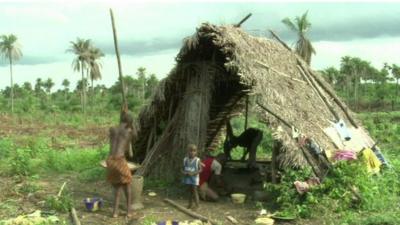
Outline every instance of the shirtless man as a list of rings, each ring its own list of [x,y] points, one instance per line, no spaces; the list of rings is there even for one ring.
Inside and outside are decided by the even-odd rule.
[[[114,189],[114,199],[113,218],[118,217],[118,209],[120,197],[120,193],[123,189],[126,199],[127,209],[127,217],[132,217],[131,202],[131,190],[130,186],[132,179],[132,175],[127,163],[125,156],[125,154],[129,151],[131,142],[133,137],[133,131],[130,124],[126,120],[122,120],[119,126],[110,128],[110,152],[108,157],[106,161],[107,167],[107,181],[111,184]]]

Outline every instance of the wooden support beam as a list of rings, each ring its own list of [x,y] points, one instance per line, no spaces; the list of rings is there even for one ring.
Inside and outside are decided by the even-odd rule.
[[[357,124],[350,114],[347,107],[344,104],[329,88],[325,86],[325,83],[321,80],[323,79],[309,69],[307,70],[309,73],[317,82],[328,94],[334,101],[342,110],[352,125],[356,128],[358,128],[358,126]]]
[[[236,27],[240,27],[248,18],[249,20],[249,18],[252,14],[253,13],[249,13],[248,15],[241,20],[238,24],[234,25]]]
[[[271,30],[269,30],[269,31],[274,38],[283,46],[290,51],[292,51],[292,49],[282,40],[281,40],[277,34]]]
[[[249,97],[250,96],[246,95],[246,100],[245,115],[245,119],[244,130],[246,130],[248,125],[248,109],[249,101]]]
[[[313,77],[308,74],[306,70],[298,58],[297,61],[297,62],[300,67],[299,68],[301,72],[307,76],[308,76],[309,80],[310,80],[313,87],[317,92],[318,94],[322,99],[325,104],[329,110],[333,115],[335,118],[335,119],[337,123],[340,119],[339,115],[330,103],[324,94],[323,94],[314,80]]]
[[[275,141],[273,145],[272,154],[271,174],[271,179],[273,184],[276,184],[277,182],[277,158],[281,144],[277,141]]]

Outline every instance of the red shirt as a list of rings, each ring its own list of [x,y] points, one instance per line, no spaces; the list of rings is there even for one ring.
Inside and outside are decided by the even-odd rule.
[[[212,157],[206,157],[202,162],[204,165],[203,169],[202,167],[202,172],[200,174],[200,178],[199,185],[201,186],[203,183],[208,182],[212,174],[212,170],[211,167],[212,163],[215,159]]]

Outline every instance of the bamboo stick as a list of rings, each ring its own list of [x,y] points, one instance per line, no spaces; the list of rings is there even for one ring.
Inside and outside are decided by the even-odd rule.
[[[211,219],[199,214],[192,211],[182,206],[170,199],[166,198],[165,197],[164,201],[172,205],[181,211],[190,216],[194,218],[202,220],[204,222],[208,222],[212,224],[213,225],[215,225],[220,224],[215,221]]]

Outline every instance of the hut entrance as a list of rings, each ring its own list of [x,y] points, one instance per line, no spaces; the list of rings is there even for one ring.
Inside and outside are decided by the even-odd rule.
[[[232,158],[225,164],[222,175],[225,185],[230,192],[236,192],[245,193],[252,196],[256,193],[263,190],[263,182],[277,182],[271,178],[274,173],[276,178],[275,167],[276,167],[272,162],[274,145],[276,146],[271,134],[271,131],[265,124],[258,121],[257,117],[250,115],[247,122],[246,119],[246,114],[244,113],[229,119],[231,126],[233,135],[237,137],[244,133],[246,129],[256,129],[262,131],[262,138],[258,146],[257,151],[256,166],[252,168],[248,163],[249,156],[243,160],[242,157],[245,150],[244,148],[239,146],[232,148],[231,155]],[[224,151],[224,145],[222,142],[215,153]]]

